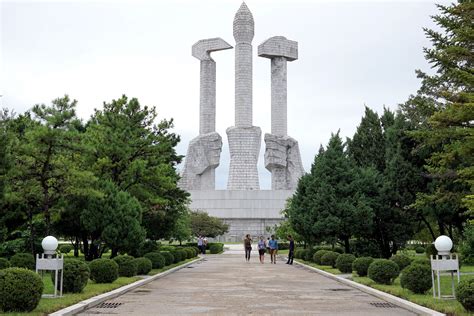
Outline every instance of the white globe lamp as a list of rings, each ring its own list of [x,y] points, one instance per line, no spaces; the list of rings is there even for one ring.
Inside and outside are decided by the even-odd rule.
[[[435,247],[437,250],[439,255],[444,256],[445,256],[449,255],[451,250],[453,246],[453,242],[452,241],[448,236],[442,235],[436,239],[434,243]]]
[[[51,236],[48,236],[43,239],[41,244],[45,254],[50,255],[56,254],[55,253],[58,246],[58,241],[55,237]]]

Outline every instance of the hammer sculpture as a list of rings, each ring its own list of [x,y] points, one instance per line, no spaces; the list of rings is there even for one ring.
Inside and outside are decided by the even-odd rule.
[[[219,165],[220,155],[222,148],[222,137],[215,131],[216,125],[216,63],[211,57],[209,53],[233,48],[233,47],[220,38],[212,38],[198,41],[192,47],[192,56],[200,60],[200,113],[199,136],[190,141],[185,163],[184,170],[180,185],[185,189],[190,190],[215,190],[215,170]]]
[[[297,182],[304,172],[297,141],[287,135],[287,61],[293,61],[298,59],[298,42],[289,40],[282,36],[276,36],[268,39],[258,46],[258,56],[271,59],[271,134],[266,133],[264,139],[266,144],[265,159],[265,166],[272,174],[272,190],[290,190],[296,188]]]

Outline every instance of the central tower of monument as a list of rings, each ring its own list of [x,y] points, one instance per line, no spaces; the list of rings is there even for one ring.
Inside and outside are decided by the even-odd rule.
[[[229,127],[226,131],[228,138],[230,153],[230,163],[229,178],[227,188],[229,190],[260,190],[259,183],[257,165],[261,142],[261,128],[253,126],[252,118],[253,94],[253,84],[252,79],[253,75],[252,56],[252,42],[254,35],[254,22],[252,14],[244,2],[242,4],[234,17],[233,26],[233,35],[236,42],[235,47],[235,126]]]

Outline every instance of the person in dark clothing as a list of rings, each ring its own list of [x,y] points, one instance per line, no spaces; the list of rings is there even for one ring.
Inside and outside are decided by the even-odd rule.
[[[294,254],[294,250],[295,246],[294,245],[294,241],[291,235],[288,235],[287,238],[289,241],[289,248],[288,261],[285,263],[292,265],[293,263]]]
[[[249,234],[247,234],[245,239],[244,239],[245,257],[247,262],[251,261],[250,260],[250,256],[252,248],[251,246],[252,240]]]

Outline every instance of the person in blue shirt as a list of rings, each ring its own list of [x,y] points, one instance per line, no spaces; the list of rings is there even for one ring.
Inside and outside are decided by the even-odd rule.
[[[270,240],[269,243],[270,252],[271,258],[271,263],[276,264],[276,257],[278,248],[278,244],[277,240],[276,240],[274,235],[272,235]]]

